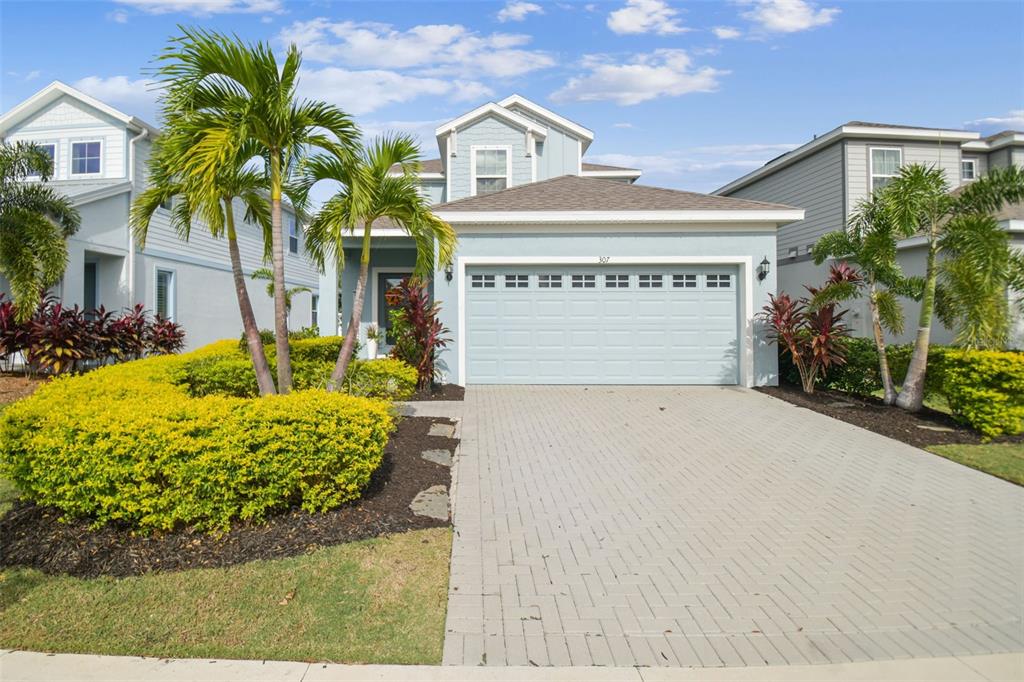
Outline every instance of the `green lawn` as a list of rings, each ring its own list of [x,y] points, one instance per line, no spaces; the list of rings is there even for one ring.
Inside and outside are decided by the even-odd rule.
[[[928,447],[928,451],[947,458],[969,467],[977,469],[1019,485],[1024,485],[1024,443],[995,443],[980,445],[939,445]]]
[[[439,664],[442,654],[451,534],[441,527],[323,549],[302,557],[255,562],[222,569],[203,569],[122,579],[50,577],[34,570],[7,570],[0,574],[0,647],[42,651],[177,657],[270,659],[359,663]]]
[[[19,496],[17,488],[8,480],[0,478],[0,517],[7,513]]]

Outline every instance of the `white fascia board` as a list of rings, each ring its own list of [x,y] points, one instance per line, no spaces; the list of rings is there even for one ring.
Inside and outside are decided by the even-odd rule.
[[[595,137],[593,131],[562,116],[518,94],[513,94],[497,103],[503,107],[516,105],[528,110],[540,117],[570,131],[587,142],[583,147],[588,147]]]
[[[75,196],[70,197],[71,202],[75,207],[80,206],[127,192],[131,190],[132,182],[126,181],[118,184],[99,188],[95,190]]]
[[[533,132],[535,136],[546,138],[547,134],[546,128],[493,102],[489,102],[469,112],[438,127],[435,131],[435,135],[439,138],[479,118],[489,115],[494,115],[505,119],[526,130]]]
[[[987,149],[994,150],[1011,145],[1024,145],[1024,133],[1016,132],[1010,132],[999,136],[987,142]]]
[[[715,195],[725,195],[787,166],[839,140],[853,138],[953,141],[962,143],[980,140],[980,134],[976,132],[949,130],[930,130],[896,127],[840,126],[749,173],[711,192]]]
[[[642,171],[638,170],[602,170],[598,171],[592,170],[581,170],[581,177],[612,178],[638,178],[642,175]]]
[[[514,224],[537,223],[559,224],[572,223],[760,223],[786,224],[804,219],[805,211],[800,209],[760,210],[688,210],[666,211],[446,211],[442,209],[435,211],[435,215],[451,224]]]

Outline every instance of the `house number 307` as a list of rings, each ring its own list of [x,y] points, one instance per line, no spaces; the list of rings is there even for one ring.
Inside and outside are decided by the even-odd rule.
[[[610,262],[610,257],[608,256],[599,256],[599,263],[604,264]]]

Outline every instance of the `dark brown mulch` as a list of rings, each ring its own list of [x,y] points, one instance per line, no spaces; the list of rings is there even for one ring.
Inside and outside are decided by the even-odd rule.
[[[460,401],[464,400],[465,388],[461,386],[453,384],[439,384],[432,387],[429,391],[420,389],[408,400],[413,401]]]
[[[936,445],[955,444],[982,444],[982,438],[978,433],[958,423],[947,414],[926,408],[917,413],[912,413],[902,409],[884,405],[880,399],[871,397],[864,398],[833,390],[818,390],[810,395],[804,393],[798,386],[782,385],[776,387],[758,387],[757,390],[795,405],[806,408],[920,448]],[[1016,442],[1024,440],[1024,435],[993,440],[989,442]],[[951,430],[933,431],[934,427]]]
[[[416,494],[436,484],[450,486],[450,468],[421,459],[423,449],[445,448],[454,450],[458,440],[426,435],[431,423],[453,423],[446,419],[411,417],[402,419],[386,448],[384,462],[373,477],[363,499],[325,514],[311,514],[298,509],[270,518],[264,525],[237,525],[221,536],[186,530],[151,536],[133,535],[130,530],[109,525],[94,531],[84,522],[61,523],[58,510],[20,502],[0,520],[0,567],[27,566],[49,573],[88,577],[101,575],[126,576],[204,567],[220,567],[261,559],[274,559],[302,554],[323,547],[397,532],[448,525],[441,521],[413,515],[408,506]]]

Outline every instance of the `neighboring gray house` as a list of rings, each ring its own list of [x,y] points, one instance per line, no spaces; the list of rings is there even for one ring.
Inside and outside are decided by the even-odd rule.
[[[69,262],[65,276],[54,292],[67,304],[118,310],[141,302],[150,310],[183,325],[189,349],[222,338],[235,338],[242,332],[225,240],[212,238],[200,220],[193,225],[189,243],[183,243],[169,225],[169,211],[158,210],[152,221],[145,248],[138,248],[133,242],[128,225],[129,208],[134,197],[146,188],[146,161],[159,130],[133,116],[129,116],[61,82],[54,82],[0,117],[0,137],[8,142],[29,141],[39,144],[54,158],[53,186],[67,195],[82,214],[81,228],[68,242]],[[316,324],[318,274],[314,265],[303,255],[302,231],[290,209],[286,209],[286,274],[288,286],[307,286],[315,293],[296,296],[288,325],[295,329]],[[262,266],[263,245],[259,229],[244,222],[241,207],[235,215],[239,230],[239,246],[246,275]],[[246,280],[259,326],[273,328],[273,302],[265,293],[265,283]],[[8,292],[0,277],[0,291]]]
[[[748,386],[777,383],[777,355],[754,316],[775,290],[776,229],[804,217],[804,212],[782,204],[718,197],[633,184],[641,171],[588,164],[583,158],[594,137],[590,130],[522,97],[514,96],[476,108],[436,129],[440,158],[426,163],[420,178],[436,214],[454,227],[460,239],[453,266],[433,273],[432,293],[442,306],[441,319],[453,341],[439,358],[447,381],[458,383],[625,384],[736,384]],[[384,292],[411,272],[415,257],[414,244],[400,229],[382,226],[374,231],[369,292],[360,327],[389,325]],[[342,313],[351,309],[358,274],[360,237],[347,241],[344,271],[329,270],[321,280],[320,319],[338,315],[336,289],[339,285]]]
[[[777,244],[779,291],[803,295],[805,285],[818,285],[825,279],[827,267],[814,265],[809,251],[821,234],[845,228],[847,216],[874,190],[887,184],[903,164],[921,163],[941,167],[952,187],[958,187],[986,173],[988,169],[1013,164],[1024,167],[1024,132],[1006,131],[982,138],[977,132],[892,125],[851,121],[775,159],[713,192],[719,196],[785,203],[805,209],[807,218],[780,228]],[[923,238],[913,238],[902,242],[900,260],[907,274],[924,274]],[[1015,244],[1024,249],[1024,224],[1021,206],[1011,206],[998,216]],[[852,303],[850,324],[858,335],[870,336],[870,322],[865,303]],[[915,302],[906,301],[907,329],[898,341],[912,341],[919,307]],[[935,320],[932,339],[942,344],[952,341],[953,333]],[[1024,328],[1017,319],[1011,343],[1018,346],[1024,343]]]

